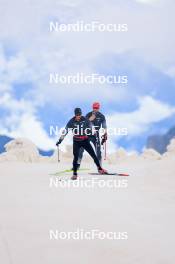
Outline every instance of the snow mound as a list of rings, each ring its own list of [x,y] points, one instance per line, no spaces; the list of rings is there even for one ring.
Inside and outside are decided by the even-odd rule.
[[[145,149],[142,154],[141,157],[145,159],[152,160],[160,160],[162,156],[158,152],[153,149]]]
[[[111,164],[117,162],[115,161],[119,161],[126,160],[126,159],[128,155],[126,151],[125,152],[124,148],[119,148],[115,153],[111,153],[109,156],[108,154],[107,161],[110,165]]]
[[[0,162],[10,162],[8,161],[13,162],[17,161],[17,157],[13,154],[5,152],[6,153],[2,153],[0,156]]]
[[[139,157],[138,158],[138,153],[136,152],[129,153],[123,148],[121,147],[114,153],[109,154],[107,158],[107,162],[110,164],[113,164],[117,162],[133,161],[134,161],[138,159]]]
[[[164,153],[163,157],[175,157],[175,139],[172,139],[170,143],[167,147],[167,152]]]
[[[175,154],[175,139],[172,139],[170,143],[167,148],[167,152],[173,154]]]
[[[0,161],[14,161],[31,162],[38,162],[40,159],[39,151],[38,150],[34,143],[33,144],[30,140],[23,138],[18,138],[16,139],[15,139],[6,144],[5,147],[6,152],[0,155]]]
[[[120,159],[118,160],[123,159],[127,158],[128,155],[124,148],[120,147],[116,152],[115,154],[117,159]]]
[[[59,151],[59,156],[60,160],[68,161],[72,160],[73,156],[73,153],[72,146],[68,146],[70,145],[66,146],[66,151],[64,152],[60,150]],[[50,157],[49,161],[52,162],[58,162],[58,149],[56,149],[51,157]]]

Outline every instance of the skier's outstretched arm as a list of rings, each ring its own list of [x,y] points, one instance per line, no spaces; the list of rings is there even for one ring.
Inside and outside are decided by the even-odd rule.
[[[61,145],[61,143],[64,139],[67,134],[68,134],[69,130],[70,128],[71,130],[71,121],[69,121],[63,131],[62,134],[56,144],[57,147],[60,143]]]

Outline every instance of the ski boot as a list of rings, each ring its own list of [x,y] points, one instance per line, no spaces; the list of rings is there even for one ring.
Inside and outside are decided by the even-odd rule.
[[[99,168],[98,171],[98,173],[102,175],[107,174],[108,174],[107,170],[103,169],[104,168]]]
[[[72,178],[71,176],[71,180],[77,180],[78,174],[77,176],[77,172],[74,172]]]

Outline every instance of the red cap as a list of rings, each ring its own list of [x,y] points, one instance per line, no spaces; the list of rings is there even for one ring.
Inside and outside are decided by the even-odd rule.
[[[100,103],[98,102],[94,102],[92,106],[93,109],[99,109],[100,107]]]

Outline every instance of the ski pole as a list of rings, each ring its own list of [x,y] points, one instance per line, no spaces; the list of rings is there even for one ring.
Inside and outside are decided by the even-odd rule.
[[[96,154],[97,156],[97,137],[96,139],[95,148]]]
[[[104,147],[105,153],[104,159],[105,161],[107,157],[106,144],[106,140],[105,142],[104,145],[105,143]]]
[[[58,152],[58,164],[60,161],[60,155],[59,148],[59,144],[57,150],[58,150],[57,154]]]

